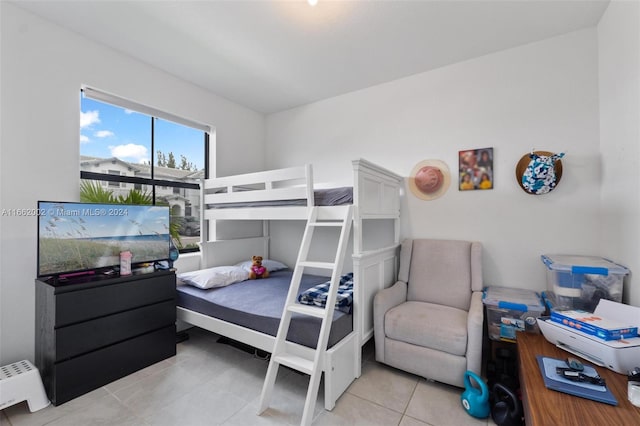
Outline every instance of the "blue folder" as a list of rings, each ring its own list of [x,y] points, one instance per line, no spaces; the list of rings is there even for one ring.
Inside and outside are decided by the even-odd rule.
[[[556,367],[562,367],[566,368],[567,364],[564,360],[546,357],[539,355],[536,356],[545,385],[547,388],[580,397],[616,406],[618,403],[615,397],[607,387],[593,384],[572,381],[561,376],[556,373]],[[583,373],[592,376],[598,375],[597,371],[591,366],[585,365]]]

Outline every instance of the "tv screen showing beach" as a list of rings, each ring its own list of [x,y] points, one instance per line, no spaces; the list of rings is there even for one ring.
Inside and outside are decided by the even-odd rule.
[[[38,276],[54,275],[112,267],[120,264],[120,252],[130,251],[132,255],[132,263],[150,262],[167,259],[170,246],[169,221],[169,206],[128,205],[56,202],[42,202],[38,203],[38,230],[39,234],[38,249]]]

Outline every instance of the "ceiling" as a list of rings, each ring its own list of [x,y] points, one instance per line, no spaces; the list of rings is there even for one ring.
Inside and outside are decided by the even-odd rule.
[[[276,1],[84,1],[17,1],[16,5],[108,46],[259,112],[272,113],[401,78],[497,51],[596,25],[608,4],[608,0],[519,0],[497,1],[472,0],[376,1],[320,1],[315,7],[302,0]]]

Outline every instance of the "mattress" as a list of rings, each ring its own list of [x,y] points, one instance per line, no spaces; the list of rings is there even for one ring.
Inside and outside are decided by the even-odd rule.
[[[270,273],[270,278],[244,281],[224,287],[205,290],[185,284],[177,286],[177,305],[181,307],[264,333],[275,336],[277,332],[292,274],[292,270],[283,270]],[[293,314],[287,340],[312,348],[316,347],[322,320],[318,318],[297,314]],[[352,315],[335,309],[328,345],[330,348],[353,330]],[[327,277],[305,274],[301,281],[300,292],[327,281]]]
[[[339,188],[320,189],[314,191],[314,204],[317,206],[333,206],[344,205],[353,203],[353,187],[337,187]],[[206,208],[235,208],[258,207],[285,206],[307,206],[307,199],[295,199],[293,200],[274,200],[262,201],[215,204],[208,204]]]

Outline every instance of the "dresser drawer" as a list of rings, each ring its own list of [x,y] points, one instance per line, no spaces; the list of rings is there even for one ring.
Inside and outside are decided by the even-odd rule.
[[[176,329],[174,325],[131,339],[107,347],[54,365],[51,374],[44,375],[48,396],[56,406],[76,397],[100,387],[152,364],[175,355],[176,351],[175,336]]]
[[[158,329],[175,324],[176,318],[176,312],[175,301],[172,300],[131,310],[60,328],[55,331],[56,339],[56,362],[69,358]]]
[[[149,274],[149,277],[142,278],[138,276],[129,281],[120,282],[116,284],[99,286],[64,292],[56,295],[55,308],[55,328],[108,315],[163,301],[174,300],[176,295],[175,274]]]

